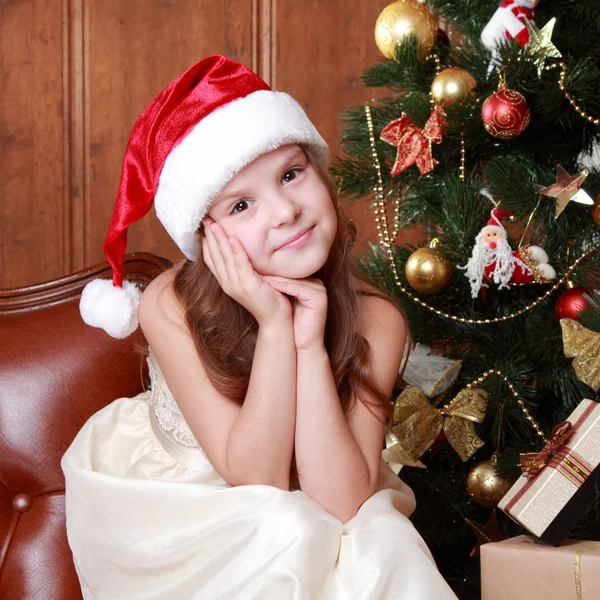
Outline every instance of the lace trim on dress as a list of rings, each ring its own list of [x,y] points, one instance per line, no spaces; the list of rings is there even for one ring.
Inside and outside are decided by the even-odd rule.
[[[197,441],[191,431],[179,409],[175,400],[166,383],[158,366],[155,367],[150,356],[147,359],[151,381],[151,391],[150,406],[153,407],[156,417],[160,426],[172,437],[178,442],[184,446],[201,450]]]

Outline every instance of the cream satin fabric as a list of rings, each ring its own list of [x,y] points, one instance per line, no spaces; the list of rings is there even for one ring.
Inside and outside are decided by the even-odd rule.
[[[66,452],[61,463],[66,479],[67,534],[85,600],[410,600],[448,600],[457,598],[436,569],[428,548],[408,518],[415,507],[414,493],[383,462],[378,490],[349,522],[342,524],[301,491],[285,491],[262,485],[230,487],[215,471],[200,448],[189,448],[172,439],[160,426],[149,403],[151,395],[149,391],[132,398],[119,398],[89,419]]]

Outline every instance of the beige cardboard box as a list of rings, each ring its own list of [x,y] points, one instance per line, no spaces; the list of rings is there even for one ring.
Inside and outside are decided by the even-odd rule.
[[[498,542],[488,543],[481,546],[481,566],[482,600],[598,600],[600,596],[600,541],[587,541],[566,539],[557,548],[532,536],[523,535]],[[580,592],[578,596],[576,585],[579,580]],[[575,558],[579,555],[579,565]]]

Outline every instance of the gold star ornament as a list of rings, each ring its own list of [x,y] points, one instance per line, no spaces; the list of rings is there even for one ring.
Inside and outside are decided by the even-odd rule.
[[[525,46],[525,52],[532,55],[532,59],[537,69],[538,75],[540,78],[544,68],[547,58],[559,58],[563,56],[551,41],[554,26],[556,22],[556,18],[552,18],[541,30],[532,22],[526,19],[525,22],[530,35],[529,41]]]
[[[584,204],[593,205],[594,201],[585,191],[580,189],[581,186],[589,173],[587,169],[585,169],[571,177],[566,170],[559,165],[557,167],[556,183],[540,189],[539,192],[544,195],[551,197],[556,198],[555,218],[558,218],[571,200]]]

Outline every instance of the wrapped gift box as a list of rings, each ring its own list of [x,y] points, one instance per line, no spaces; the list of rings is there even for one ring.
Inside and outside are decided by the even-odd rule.
[[[521,460],[535,465],[520,477],[501,500],[498,507],[528,531],[554,545],[560,544],[588,506],[600,494],[600,404],[590,400],[583,400],[565,422],[554,428],[551,439],[542,452],[535,457],[529,455]]]
[[[481,546],[481,579],[482,589],[481,600],[594,600],[600,597],[600,542],[567,539],[558,547],[554,547],[532,536],[523,535],[498,542],[488,543]]]

